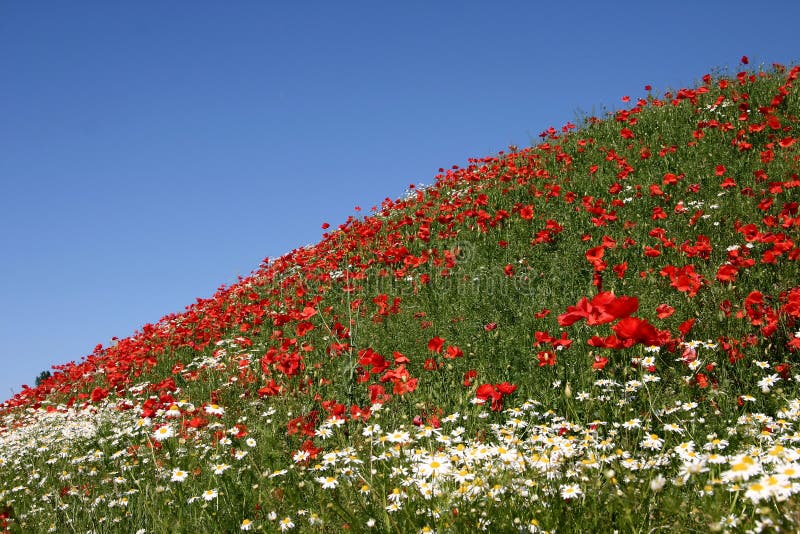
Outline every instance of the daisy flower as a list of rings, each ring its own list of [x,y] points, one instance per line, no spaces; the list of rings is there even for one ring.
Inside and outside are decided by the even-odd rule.
[[[641,424],[641,420],[637,418],[635,418],[625,422],[622,424],[623,428],[627,429],[640,428]]]
[[[425,458],[417,465],[417,470],[422,477],[433,477],[445,475],[450,471],[451,465],[448,457],[437,453],[436,455]]]
[[[760,482],[754,482],[748,486],[744,496],[748,498],[754,503],[758,503],[760,501],[769,497],[771,492],[770,488]]]
[[[399,443],[408,442],[410,439],[410,435],[407,431],[397,430],[386,436],[387,440],[393,443]]]
[[[153,434],[154,439],[159,442],[174,436],[174,431],[172,427],[168,425],[165,425],[158,428]]]
[[[172,482],[181,482],[185,481],[188,476],[188,473],[178,468],[174,468],[172,472],[171,479]]]
[[[776,383],[781,380],[779,374],[773,374],[763,378],[757,383],[763,393],[768,393]]]
[[[677,434],[682,435],[684,434],[684,430],[678,425],[673,423],[668,423],[663,426],[663,427],[665,431],[677,433]]]
[[[730,470],[722,473],[721,477],[724,482],[729,482],[742,480],[746,480],[755,475],[761,473],[762,468],[760,462],[755,458],[746,454],[741,454],[732,459],[730,463]]]
[[[785,479],[796,478],[800,477],[800,466],[796,463],[787,463],[785,464],[781,464],[776,467],[775,473],[780,476],[784,477]]]
[[[663,488],[666,483],[666,478],[660,474],[657,474],[654,478],[650,480],[649,487],[654,493],[659,491]]]
[[[646,449],[653,450],[659,450],[663,447],[664,440],[655,434],[651,434],[641,442],[640,446]]]
[[[205,407],[205,412],[211,415],[215,415],[220,416],[224,414],[225,412],[224,408],[216,404],[210,404]]]
[[[321,484],[323,489],[334,489],[339,484],[338,480],[334,477],[329,476],[327,477],[321,476],[316,478],[316,481]]]
[[[215,475],[219,475],[223,474],[226,470],[230,468],[232,466],[222,463],[224,464],[216,464],[212,466],[212,470]]]
[[[206,490],[202,493],[201,497],[206,501],[211,501],[218,497],[218,490],[216,489],[212,489],[210,490]]]
[[[294,453],[292,458],[294,462],[299,463],[300,463],[310,458],[310,454],[308,451],[304,450],[299,450]]]
[[[322,427],[315,430],[315,435],[323,439],[327,439],[333,435],[333,432],[331,428],[327,427]]]
[[[568,484],[560,486],[560,494],[563,499],[568,500],[576,498],[582,496],[582,491],[579,485],[575,484]]]

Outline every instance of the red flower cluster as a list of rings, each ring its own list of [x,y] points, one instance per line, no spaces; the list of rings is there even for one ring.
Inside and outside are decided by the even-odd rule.
[[[592,347],[619,349],[639,344],[650,346],[666,344],[670,338],[669,332],[658,330],[646,320],[630,315],[638,310],[639,304],[637,297],[621,296],[617,297],[611,292],[601,292],[590,300],[584,296],[575,306],[569,306],[566,312],[558,316],[558,321],[561,326],[569,326],[581,320],[585,320],[587,325],[594,326],[615,322],[611,327],[614,334],[603,338],[594,334],[587,343]],[[605,361],[596,360],[592,367],[599,370],[605,365]]]

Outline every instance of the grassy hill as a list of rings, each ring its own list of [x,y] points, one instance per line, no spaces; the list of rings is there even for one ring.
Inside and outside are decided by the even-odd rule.
[[[466,168],[442,169],[432,186],[416,188],[326,232],[320,242],[264,263],[248,277],[202,300],[76,362],[54,367],[54,374],[0,406],[0,527],[7,532],[434,532],[550,532],[760,531],[800,529],[800,395],[796,371],[800,341],[800,168],[798,67],[773,66],[768,70],[704,77],[697,86],[631,100],[625,110],[542,132],[539,145],[470,161]]]

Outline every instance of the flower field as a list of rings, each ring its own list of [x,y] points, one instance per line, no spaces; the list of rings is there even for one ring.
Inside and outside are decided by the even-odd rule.
[[[410,186],[408,193],[325,229],[320,242],[265,261],[251,275],[106,347],[100,345],[80,361],[54,366],[52,376],[0,405],[0,531],[5,532],[526,532],[792,532],[800,530],[800,283],[800,66],[771,68],[705,76],[695,87],[622,99],[623,109],[543,131],[537,144],[441,170],[432,185]]]

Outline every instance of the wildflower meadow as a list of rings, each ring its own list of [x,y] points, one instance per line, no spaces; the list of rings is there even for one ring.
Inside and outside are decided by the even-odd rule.
[[[406,195],[324,228],[321,241],[264,262],[251,274],[205,298],[75,362],[53,366],[52,374],[0,405],[0,532],[397,532],[794,532],[800,530],[800,121],[800,66],[750,67],[743,56],[739,72],[705,75],[694,87],[622,98],[620,109],[541,132],[539,143],[441,170],[430,185],[411,185]]]

